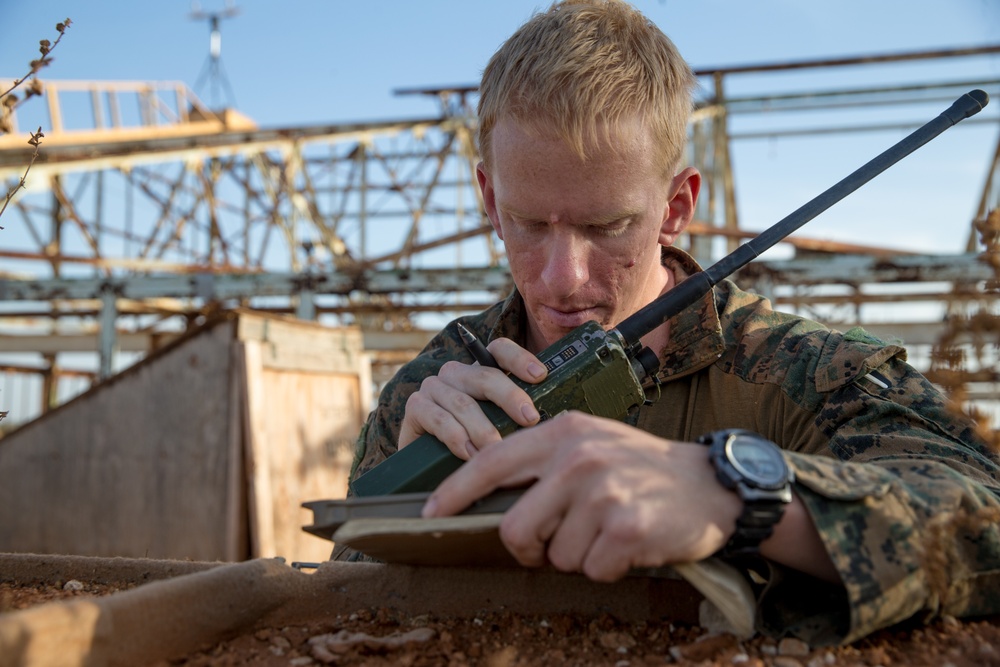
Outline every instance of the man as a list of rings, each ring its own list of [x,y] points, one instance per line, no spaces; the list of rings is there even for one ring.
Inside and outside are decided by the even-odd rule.
[[[575,412],[539,423],[538,411],[505,372],[529,382],[544,380],[545,370],[534,354],[590,319],[609,329],[700,268],[673,244],[693,217],[701,180],[697,170],[680,167],[694,77],[667,37],[621,0],[567,0],[530,19],[498,51],[484,71],[479,109],[481,162],[477,175],[489,220],[504,243],[517,291],[484,313],[458,320],[487,342],[500,370],[470,363],[453,322],[388,385],[361,435],[355,477],[424,433],[432,433],[467,464],[439,486],[423,510],[427,517],[450,515],[497,488],[534,483],[504,517],[500,538],[520,563],[582,572],[595,580],[617,580],[631,568],[700,560],[718,553],[750,562],[769,582],[760,602],[761,629],[794,633],[814,642],[847,641],[915,615],[1000,612],[1000,594],[987,595],[981,584],[1000,585],[1000,541],[985,511],[997,511],[997,461],[976,437],[973,424],[948,412],[941,396],[904,361],[905,352],[856,331],[840,334],[805,320],[771,311],[768,301],[741,291],[729,281],[642,339],[660,357],[660,399],[638,410],[628,424]],[[474,401],[492,400],[525,429],[503,440]],[[779,474],[773,488],[756,480],[739,465]],[[758,434],[720,433],[720,429],[745,429]],[[751,456],[738,462],[737,447]],[[706,434],[713,447],[695,441]]]

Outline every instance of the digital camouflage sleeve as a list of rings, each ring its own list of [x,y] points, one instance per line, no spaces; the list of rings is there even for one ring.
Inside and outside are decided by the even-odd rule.
[[[939,615],[970,616],[1000,612],[1000,480],[997,456],[981,442],[971,421],[950,411],[943,396],[905,361],[905,349],[880,342],[858,329],[839,334],[811,321],[772,311],[768,301],[726,282],[671,321],[671,340],[661,354],[661,396],[653,405],[640,410],[635,425],[664,438],[689,441],[718,428],[748,428],[780,444],[796,474],[795,490],[807,507],[844,584],[835,587],[763,560],[743,564],[763,575],[757,627],[772,635],[794,634],[814,644],[850,642],[883,627],[914,617],[923,620]],[[360,436],[352,479],[394,452],[407,396],[449,359],[472,362],[452,323],[388,384]],[[483,313],[460,320],[485,341],[500,336],[523,340],[523,310],[517,293]],[[670,249],[664,261],[681,278],[699,268],[682,252]]]

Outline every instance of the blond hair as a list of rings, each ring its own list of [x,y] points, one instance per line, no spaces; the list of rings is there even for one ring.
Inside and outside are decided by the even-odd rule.
[[[565,0],[553,4],[547,12],[535,14],[498,49],[483,71],[478,111],[480,156],[488,166],[491,158],[491,132],[501,118],[509,118],[540,132],[555,132],[585,160],[587,143],[618,136],[629,121],[639,117],[660,148],[664,169],[672,172],[679,165],[685,141],[695,77],[671,41],[657,26],[624,0]]]

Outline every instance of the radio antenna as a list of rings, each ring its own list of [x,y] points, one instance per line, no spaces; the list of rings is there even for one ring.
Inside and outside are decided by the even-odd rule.
[[[201,9],[200,3],[196,1],[192,3],[192,10],[188,17],[194,20],[207,20],[210,28],[210,44],[209,55],[193,88],[197,93],[207,77],[209,84],[209,96],[207,100],[210,106],[217,110],[223,108],[235,108],[235,97],[222,66],[221,57],[221,33],[220,24],[222,20],[234,17],[240,13],[233,0],[226,0],[226,4],[223,10],[215,12],[208,12]],[[226,94],[226,100],[220,105],[219,101],[223,92]]]

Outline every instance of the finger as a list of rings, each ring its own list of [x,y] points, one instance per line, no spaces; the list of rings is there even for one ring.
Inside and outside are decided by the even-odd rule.
[[[484,449],[444,480],[431,495],[423,509],[422,516],[429,517],[454,515],[475,501],[499,488],[521,486],[538,478],[538,472],[547,453],[547,448],[542,446],[535,434],[537,428],[517,432],[503,441],[502,445]]]
[[[586,554],[599,531],[604,512],[604,495],[587,469],[592,467],[574,450],[568,455],[577,460],[578,466],[569,465],[566,455],[561,456],[557,453],[547,459],[547,466],[538,480],[507,513],[501,525],[501,537],[508,549],[523,564],[540,564],[547,561],[561,571],[581,571]],[[557,448],[550,445],[549,452]],[[547,430],[553,430],[546,424]]]
[[[626,575],[632,566],[653,567],[666,563],[666,557],[650,550],[647,542],[637,538],[637,534],[628,526],[623,530],[621,525],[612,520],[603,522],[598,531],[591,535],[588,547],[582,557],[578,570],[594,581],[607,582],[617,581]]]
[[[464,460],[470,458],[475,449],[471,441],[472,437],[476,437],[483,441],[499,441],[500,437],[499,433],[474,402],[476,412],[466,415],[466,424],[454,414],[456,407],[444,408],[439,404],[440,394],[435,398],[435,392],[421,391],[411,395],[407,401],[404,418],[400,426],[398,448],[402,449],[424,434],[429,434],[441,441],[452,453]],[[469,421],[479,424],[479,428],[471,427],[476,436],[470,435]]]
[[[589,579],[595,581],[609,583],[617,581],[627,575],[631,567],[627,552],[620,548],[616,551],[613,547],[611,540],[602,532],[594,536],[594,540],[578,571],[582,573]]]
[[[470,444],[480,449],[500,441],[502,437],[496,425],[489,418],[475,397],[444,382],[435,382],[430,387],[429,394],[435,403],[446,411],[454,422],[460,426],[464,435],[464,444],[467,449]],[[505,377],[503,382],[510,382]]]
[[[586,503],[575,502],[569,505],[565,516],[551,536],[548,544],[547,558],[557,570],[569,572],[583,572],[585,560],[600,531],[602,517],[598,509]]]
[[[537,383],[544,379],[548,373],[544,364],[532,353],[508,338],[498,338],[490,342],[487,348],[501,368],[505,369],[520,379],[530,383]]]
[[[564,505],[553,504],[550,497],[541,487],[544,483],[536,481],[505,514],[499,529],[501,540],[507,549],[521,565],[536,567],[546,563],[549,540],[556,532],[563,519]]]
[[[531,426],[539,421],[540,415],[526,392],[520,387],[502,370],[493,368],[485,368],[477,364],[468,365],[455,362],[447,362],[441,369],[437,377],[444,383],[477,400],[486,400],[496,405],[516,423],[521,426]],[[474,402],[467,405],[476,405],[475,415],[477,420],[467,424],[477,430],[474,434],[470,429],[470,434],[474,436],[482,432],[482,423],[477,419],[483,411]],[[497,438],[472,438],[477,447],[494,442]]]
[[[613,581],[625,576],[632,567],[657,567],[671,563],[697,561],[710,555],[718,549],[706,540],[707,532],[698,507],[680,505],[674,512],[669,512],[662,506],[632,504],[620,506],[608,514],[584,559],[582,572],[596,581]],[[702,546],[709,543],[708,549]]]
[[[415,392],[408,398],[400,430],[399,445],[404,446],[423,433],[430,433],[443,442],[454,453],[462,458],[468,458],[469,445],[474,442],[479,448],[502,439],[496,427],[485,414],[474,398],[451,384],[446,377],[432,376],[425,379],[419,391]]]

